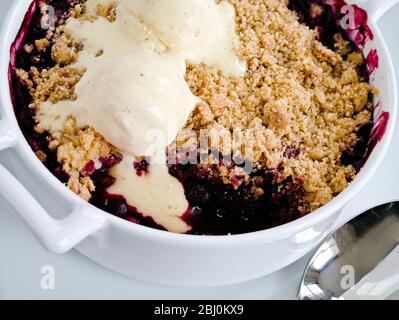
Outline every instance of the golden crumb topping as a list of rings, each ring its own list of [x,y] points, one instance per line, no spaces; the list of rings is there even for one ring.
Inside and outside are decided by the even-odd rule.
[[[355,168],[343,166],[340,161],[342,150],[353,147],[357,140],[357,132],[360,126],[371,121],[372,105],[369,98],[376,90],[367,83],[360,81],[356,71],[356,67],[364,63],[362,55],[358,53],[351,54],[345,61],[340,55],[348,45],[342,38],[336,53],[323,46],[316,38],[316,32],[299,23],[296,13],[288,9],[286,1],[259,0],[231,0],[237,11],[237,31],[241,41],[240,57],[248,61],[248,74],[243,78],[226,77],[217,70],[205,65],[190,65],[185,78],[193,92],[203,100],[188,122],[187,127],[198,130],[221,127],[231,131],[236,128],[251,129],[255,132],[255,146],[252,160],[256,165],[271,169],[281,167],[284,175],[302,179],[307,194],[311,209],[315,209],[326,203],[343,190],[355,175]],[[288,158],[283,155],[288,146],[302,151],[297,157]]]

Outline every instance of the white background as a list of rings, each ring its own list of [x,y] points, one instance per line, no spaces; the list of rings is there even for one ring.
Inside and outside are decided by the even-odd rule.
[[[295,299],[301,277],[309,257],[306,257],[285,269],[263,278],[243,284],[226,287],[203,289],[188,289],[161,287],[133,280],[105,269],[74,251],[61,256],[52,255],[43,249],[28,229],[5,203],[0,198],[0,299]],[[379,197],[383,196],[387,199],[397,196],[399,200],[399,189],[397,185],[399,180],[399,129],[392,146],[381,169],[363,192],[354,201],[360,204],[365,197]],[[399,6],[395,7],[381,21],[381,28],[393,57],[397,73],[399,75],[399,55],[399,38],[397,32],[399,28]],[[56,274],[55,290],[45,291],[40,288],[41,275],[40,270],[43,265],[52,265],[55,269]],[[0,0],[0,22],[2,20],[12,0]]]

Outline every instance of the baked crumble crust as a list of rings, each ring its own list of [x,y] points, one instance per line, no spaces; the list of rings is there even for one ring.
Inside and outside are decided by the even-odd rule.
[[[300,178],[307,193],[310,211],[322,206],[343,190],[356,174],[355,169],[351,166],[344,166],[340,160],[342,150],[353,147],[358,140],[357,131],[361,126],[370,122],[372,117],[372,106],[369,96],[378,92],[366,82],[360,81],[356,68],[364,63],[361,53],[353,53],[347,57],[343,58],[349,51],[348,41],[341,38],[337,42],[336,53],[319,43],[315,31],[298,22],[297,14],[287,8],[287,1],[231,0],[237,11],[237,31],[241,41],[240,56],[248,62],[249,70],[244,79],[227,77],[211,67],[203,65],[189,67],[186,77],[192,91],[204,101],[199,105],[187,124],[187,128],[202,129],[210,129],[216,126],[225,128],[231,131],[237,128],[255,130],[255,148],[252,160],[257,167],[282,168],[283,176]],[[289,157],[283,156],[287,147],[293,147],[301,151],[297,157]],[[223,179],[227,183],[232,183],[227,179]]]
[[[288,9],[288,0],[229,0],[236,8],[236,25],[240,43],[239,57],[248,62],[248,73],[242,78],[226,76],[214,68],[204,65],[188,65],[186,79],[193,93],[202,99],[188,121],[185,129],[206,130],[217,129],[231,132],[235,129],[250,130],[254,133],[254,151],[250,160],[256,170],[278,170],[278,182],[290,179],[304,187],[306,201],[299,209],[305,213],[319,208],[341,192],[356,175],[356,169],[351,165],[344,165],[341,161],[342,152],[355,146],[359,139],[357,130],[372,121],[372,108],[371,97],[378,92],[358,74],[357,69],[365,63],[361,52],[351,51],[349,42],[338,35],[333,52],[318,41],[316,31],[299,22],[297,14]],[[76,99],[74,89],[85,71],[73,67],[78,58],[80,47],[65,31],[62,23],[53,31],[49,30],[45,37],[25,46],[25,51],[50,52],[54,65],[40,69],[32,66],[29,70],[18,69],[18,75],[28,88],[33,100],[31,108],[38,110],[43,101],[55,102]],[[74,119],[70,117],[63,130],[52,135],[49,139],[49,147],[57,153],[57,159],[69,176],[68,187],[88,201],[96,185],[84,169],[89,162],[108,157],[118,151],[91,128],[78,128]],[[197,165],[201,170],[205,170],[212,179],[216,178],[237,190],[241,185],[249,185],[255,198],[260,198],[269,191],[263,188],[259,176],[251,175],[233,163],[215,165]],[[97,7],[97,17],[90,16],[85,12],[84,1],[78,1],[69,14],[82,19],[92,20],[104,16],[111,24],[116,18],[115,5]],[[196,148],[199,142],[195,139],[187,140],[182,130],[176,144],[185,148]],[[36,153],[43,162],[46,154],[39,149]],[[43,131],[39,122],[36,127],[37,132]]]
[[[57,160],[63,165],[63,169],[70,177],[68,182],[68,186],[71,190],[79,195],[86,200],[90,200],[91,194],[95,189],[95,185],[88,175],[87,168],[87,164],[91,162],[98,162],[102,159],[108,157],[116,151],[112,146],[103,139],[94,129],[89,127],[85,128],[78,128],[76,122],[73,118],[69,118],[66,123],[63,130],[53,134],[49,145],[51,150],[57,150]]]

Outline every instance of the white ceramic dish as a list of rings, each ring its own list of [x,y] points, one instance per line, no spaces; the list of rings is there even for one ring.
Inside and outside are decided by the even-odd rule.
[[[376,171],[384,156],[391,141],[397,113],[397,103],[396,82],[391,58],[377,26],[377,21],[383,14],[387,10],[399,0],[373,0],[363,1],[360,6],[366,9],[369,15],[369,25],[376,37],[365,48],[366,52],[376,48],[380,59],[380,65],[371,82],[381,90],[381,111],[389,112],[391,117],[384,137],[378,144],[354,182],[341,194],[325,206],[303,218],[279,227],[259,232],[240,235],[219,237],[180,235],[157,230],[136,225],[117,218],[90,205],[71,192],[54,177],[35,156],[20,131],[12,108],[8,82],[9,48],[14,40],[31,0],[20,0],[14,2],[4,23],[0,39],[0,80],[2,84],[0,91],[0,150],[10,152],[16,163],[22,163],[23,169],[33,172],[38,184],[45,184],[53,189],[58,201],[72,213],[63,219],[55,219],[56,214],[47,213],[43,208],[16,178],[0,165],[0,191],[2,195],[22,217],[45,247],[56,253],[63,253],[75,247],[86,256],[111,269],[142,280],[161,284],[177,286],[212,286],[236,283],[256,278],[278,270],[297,260],[315,247],[324,236],[334,229],[336,225],[362,212],[365,208],[347,212],[344,207],[362,188]]]

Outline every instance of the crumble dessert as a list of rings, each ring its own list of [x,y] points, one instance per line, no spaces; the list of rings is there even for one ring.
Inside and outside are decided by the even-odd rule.
[[[182,9],[179,0],[168,2],[174,8],[172,33],[163,4],[144,0],[119,1],[97,0],[49,0],[33,2],[31,19],[26,19],[26,33],[12,65],[11,78],[14,108],[22,130],[39,159],[74,192],[94,205],[128,221],[175,232],[198,234],[237,234],[265,229],[295,220],[321,207],[345,189],[363,164],[372,125],[373,99],[376,89],[369,85],[367,67],[361,51],[334,22],[337,18],[330,6],[315,0],[253,0],[205,1],[203,6],[186,1]],[[158,162],[147,152],[146,133],[150,127],[164,133],[171,129],[169,123],[177,119],[171,133],[158,147]],[[55,10],[56,24],[48,30],[41,29],[43,7],[50,4]],[[184,23],[187,12],[202,23],[189,27]],[[156,112],[142,106],[159,106]]]

